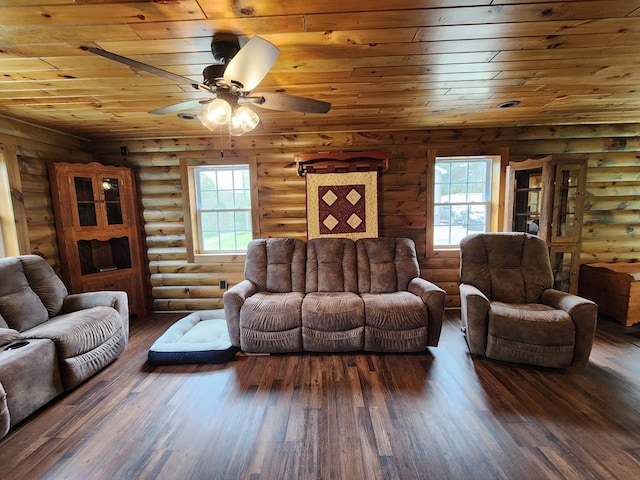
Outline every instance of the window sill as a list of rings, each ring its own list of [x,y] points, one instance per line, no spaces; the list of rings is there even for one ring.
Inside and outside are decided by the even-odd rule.
[[[223,253],[219,254],[194,254],[194,263],[244,263],[246,258],[246,253]]]

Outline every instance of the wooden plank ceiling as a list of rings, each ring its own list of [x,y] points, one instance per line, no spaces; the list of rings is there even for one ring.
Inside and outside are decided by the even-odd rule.
[[[366,131],[472,127],[618,123],[640,122],[640,0],[543,1],[539,0],[369,0],[365,1],[323,0],[0,0],[0,114],[92,139],[121,138],[162,138],[211,135],[197,120],[182,120],[175,115],[149,115],[147,111],[185,100],[207,98],[208,94],[86,52],[86,46],[99,47],[202,82],[202,69],[213,62],[209,43],[214,32],[230,32],[248,37],[259,35],[278,46],[282,53],[258,89],[262,91],[284,92],[331,102],[332,108],[327,115],[277,112],[256,108],[263,124],[257,134],[288,134],[303,132]],[[498,103],[519,100],[520,106],[500,110]]]

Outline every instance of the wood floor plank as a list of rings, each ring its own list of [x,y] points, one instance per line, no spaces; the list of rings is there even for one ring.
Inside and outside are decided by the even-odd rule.
[[[418,354],[301,354],[264,356],[238,355],[225,365],[150,366],[146,362],[148,348],[159,335],[183,314],[159,314],[132,322],[130,345],[119,359],[90,380],[62,396],[16,427],[0,443],[0,463],[4,479],[244,479],[253,480],[278,479],[493,479],[634,479],[640,467],[640,327],[623,327],[601,317],[590,363],[584,370],[559,370],[508,364],[470,356],[460,329],[459,312],[449,311],[445,320],[440,346]]]

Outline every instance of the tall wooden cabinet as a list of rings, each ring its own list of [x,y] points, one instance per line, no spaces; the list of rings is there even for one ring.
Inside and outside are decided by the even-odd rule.
[[[73,293],[103,290],[122,290],[128,293],[130,314],[144,316],[147,310],[140,230],[137,212],[137,205],[133,172],[125,167],[107,166],[96,163],[83,164],[65,163],[49,163],[49,177],[63,276],[68,289]]]
[[[576,294],[578,287],[578,276],[580,265],[580,248],[587,168],[586,160],[572,158],[568,159],[548,157],[508,163],[504,230],[526,232],[538,235],[548,243],[554,275],[554,288]]]

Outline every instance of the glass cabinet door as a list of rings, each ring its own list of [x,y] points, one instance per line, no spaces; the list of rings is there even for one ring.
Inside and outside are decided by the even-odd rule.
[[[80,226],[97,226],[97,220],[96,199],[93,186],[93,179],[90,177],[74,177],[75,197],[79,223]]]
[[[523,170],[515,172],[514,181],[515,179],[514,203],[512,225],[512,231],[529,233],[537,235],[539,231],[539,227],[541,211],[542,189],[542,168]]]
[[[578,237],[581,225],[577,217],[578,202],[580,199],[580,193],[578,188],[581,171],[581,166],[577,165],[565,165],[561,164],[557,166],[555,181],[555,187],[551,228],[551,242],[576,242]]]
[[[577,276],[579,268],[579,260],[578,247],[572,247],[568,246],[556,247],[552,246],[550,249],[550,258],[553,272],[554,280],[553,288],[566,292],[577,294]]]
[[[107,225],[122,225],[123,221],[122,206],[120,196],[120,186],[118,178],[109,178],[103,177],[101,183],[103,191],[105,204]]]

